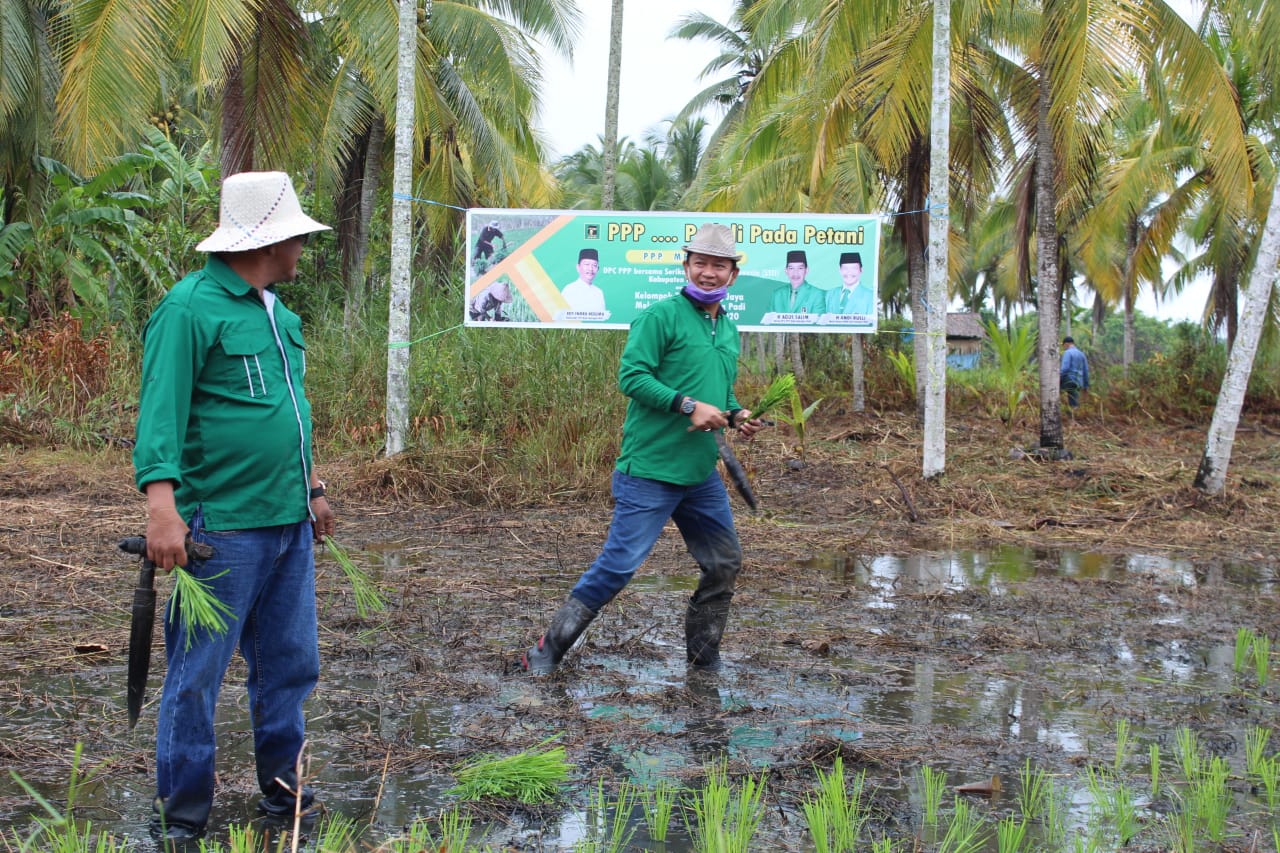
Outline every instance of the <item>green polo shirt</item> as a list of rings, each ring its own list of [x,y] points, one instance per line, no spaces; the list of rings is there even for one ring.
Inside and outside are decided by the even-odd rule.
[[[634,320],[619,365],[619,389],[630,398],[623,427],[622,449],[615,467],[628,475],[679,485],[693,485],[704,481],[712,472],[720,455],[712,432],[689,431],[690,418],[671,408],[677,395],[688,395],[701,402],[710,403],[727,412],[740,408],[733,391],[739,351],[739,335],[735,323],[722,312],[714,322],[706,311],[681,294],[652,304]]]
[[[308,493],[311,462],[311,408],[304,394],[305,352],[300,318],[276,300],[273,309],[275,332],[264,301],[252,287],[217,257],[210,257],[205,268],[178,281],[158,306],[145,327],[140,406],[133,457],[137,487],[159,480],[174,480],[177,510],[188,522],[198,507],[203,507],[204,525],[211,530],[245,529],[296,523],[309,517]]]

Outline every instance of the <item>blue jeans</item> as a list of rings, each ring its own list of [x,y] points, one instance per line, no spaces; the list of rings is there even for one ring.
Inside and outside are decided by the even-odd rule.
[[[691,486],[682,486],[631,476],[615,469],[612,480],[612,492],[616,502],[613,517],[602,551],[570,593],[593,611],[597,611],[627,585],[656,543],[668,519],[675,522],[692,556],[700,567],[701,577],[691,602],[695,607],[707,604],[727,604],[732,597],[735,578],[741,566],[742,552],[735,530],[727,492],[719,475],[715,470],[704,482]]]
[[[227,632],[220,636],[199,629],[191,636],[189,648],[184,624],[166,617],[164,630],[168,666],[159,707],[156,758],[157,793],[155,821],[203,832],[212,806],[215,768],[214,712],[224,675],[237,646],[246,662],[258,781],[264,796],[261,808],[273,814],[293,814],[294,797],[274,780],[278,777],[297,790],[295,767],[304,739],[303,703],[318,681],[319,667],[312,528],[309,520],[290,525],[231,531],[204,531],[199,510],[190,523],[192,539],[212,545],[216,553],[209,561],[187,565],[194,575],[209,584],[214,595],[232,610]],[[304,807],[310,804],[311,791],[303,792]]]

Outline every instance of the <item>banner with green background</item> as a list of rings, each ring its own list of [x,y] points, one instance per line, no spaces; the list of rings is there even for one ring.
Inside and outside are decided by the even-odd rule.
[[[721,307],[745,331],[872,333],[876,331],[879,218],[863,214],[769,214],[471,209],[467,215],[467,296],[463,322],[469,326],[626,329],[640,312],[656,301],[676,295],[685,284],[683,248],[702,224],[715,221],[734,228],[741,260],[739,276]]]

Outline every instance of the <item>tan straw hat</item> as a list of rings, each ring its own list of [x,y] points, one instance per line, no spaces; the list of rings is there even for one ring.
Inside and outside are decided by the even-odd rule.
[[[685,253],[697,253],[714,257],[729,258],[739,262],[743,256],[737,252],[735,239],[733,231],[727,226],[717,223],[707,223],[700,227],[689,244],[684,247]]]
[[[222,184],[219,227],[195,248],[200,252],[236,252],[247,251],[278,243],[291,238],[331,228],[310,218],[303,212],[289,176],[283,172],[245,172],[228,177]]]

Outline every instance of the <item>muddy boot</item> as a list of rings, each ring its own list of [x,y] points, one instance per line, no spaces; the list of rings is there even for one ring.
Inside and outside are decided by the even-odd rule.
[[[691,666],[713,670],[719,669],[720,663],[719,649],[722,636],[726,626],[729,612],[729,602],[726,600],[697,605],[690,602],[687,608],[685,620],[687,659]]]
[[[530,674],[545,675],[553,673],[560,661],[597,614],[571,595],[556,613],[543,636],[523,656],[522,665]]]

